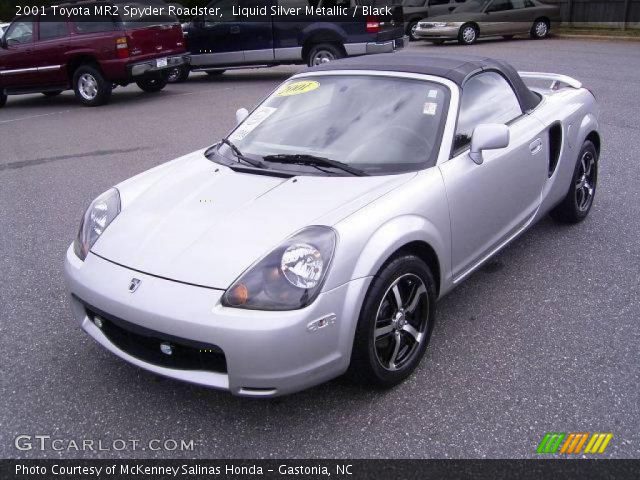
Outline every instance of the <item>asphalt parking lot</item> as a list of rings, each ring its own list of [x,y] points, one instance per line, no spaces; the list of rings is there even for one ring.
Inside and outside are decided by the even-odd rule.
[[[216,141],[232,127],[236,108],[252,105],[301,66],[235,71],[213,79],[199,74],[156,95],[144,94],[135,85],[114,91],[110,106],[91,109],[80,106],[69,91],[52,100],[39,95],[11,97],[0,113],[0,427],[0,457],[246,457],[304,458],[325,457],[474,457],[535,457],[535,448],[546,432],[613,432],[607,457],[640,457],[640,171],[637,153],[640,149],[640,50],[637,42],[550,39],[542,41],[484,41],[472,47],[412,45],[407,50],[486,55],[510,60],[518,69],[566,73],[583,81],[600,100],[603,144],[598,192],[590,217],[579,226],[565,227],[545,219],[439,303],[439,321],[424,361],[409,381],[391,391],[371,392],[340,379],[289,397],[265,401],[247,399],[160,378],[122,362],[97,345],[74,324],[69,313],[62,275],[63,257],[89,201],[112,185],[144,170]],[[143,443],[153,439],[194,440],[194,451],[18,451],[13,440],[18,434],[45,435],[65,439],[140,439]]]

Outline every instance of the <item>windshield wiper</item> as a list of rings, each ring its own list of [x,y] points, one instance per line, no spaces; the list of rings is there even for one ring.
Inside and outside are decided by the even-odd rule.
[[[328,167],[342,170],[355,176],[368,176],[369,174],[362,170],[351,166],[345,163],[322,157],[306,154],[278,154],[274,155],[268,155],[263,157],[263,160],[267,162],[281,163],[313,166],[318,167]]]
[[[266,169],[267,167],[262,161],[253,159],[246,156],[240,151],[241,150],[226,137],[221,140],[220,144],[223,143],[229,147],[233,152],[239,161],[243,161],[255,167],[259,168]]]

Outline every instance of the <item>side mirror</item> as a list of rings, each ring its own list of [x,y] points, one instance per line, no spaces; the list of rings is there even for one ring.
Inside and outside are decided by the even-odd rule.
[[[487,150],[505,148],[509,145],[510,135],[509,128],[503,124],[481,124],[475,128],[472,135],[470,156],[473,161],[479,165],[483,163],[482,151]]]
[[[249,113],[247,109],[245,108],[241,108],[236,111],[236,124],[238,125],[241,123],[248,117]]]

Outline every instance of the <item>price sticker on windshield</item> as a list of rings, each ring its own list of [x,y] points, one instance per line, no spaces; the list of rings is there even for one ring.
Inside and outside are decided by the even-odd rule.
[[[251,132],[270,116],[278,109],[275,108],[262,106],[256,110],[240,125],[237,128],[229,138],[233,141],[238,141],[242,139]]]
[[[423,110],[423,114],[433,116],[437,113],[437,109],[438,105],[436,102],[426,102],[424,105]]]
[[[316,81],[300,81],[286,84],[278,90],[276,94],[278,96],[289,96],[301,94],[310,92],[320,87],[320,83]]]

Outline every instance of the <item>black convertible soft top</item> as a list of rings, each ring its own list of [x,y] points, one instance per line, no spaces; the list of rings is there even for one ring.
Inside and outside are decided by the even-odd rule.
[[[517,97],[524,112],[530,111],[540,102],[540,98],[527,87],[515,69],[509,64],[504,61],[483,57],[460,55],[454,57],[441,55],[423,54],[388,53],[348,58],[330,62],[317,66],[309,68],[308,71],[354,70],[369,70],[402,72],[431,75],[448,79],[463,88],[468,78],[481,71],[497,71],[510,83]]]

